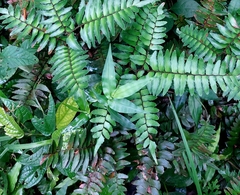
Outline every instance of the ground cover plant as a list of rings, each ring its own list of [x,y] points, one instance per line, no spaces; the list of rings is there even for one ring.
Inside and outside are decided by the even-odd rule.
[[[75,195],[79,194],[110,195],[133,194],[172,195],[195,194],[215,195],[219,194],[236,195],[240,194],[240,138],[240,101],[240,2],[236,0],[103,0],[11,0],[0,2],[0,168],[0,195],[40,194]]]

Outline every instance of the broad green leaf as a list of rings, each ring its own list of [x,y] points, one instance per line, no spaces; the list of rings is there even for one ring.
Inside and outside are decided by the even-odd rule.
[[[40,182],[43,177],[46,170],[45,168],[37,166],[24,166],[20,175],[19,180],[20,183],[23,183],[24,187],[28,189],[34,186]]]
[[[48,146],[44,146],[42,147],[34,148],[29,150],[25,150],[18,159],[17,161],[23,165],[35,166],[39,166],[44,154],[48,153],[49,146],[48,148]],[[27,154],[29,153],[33,153],[31,155]]]
[[[65,128],[68,124],[72,121],[76,114],[78,109],[78,106],[73,97],[68,97],[70,98],[65,99],[59,106],[56,113],[56,128],[59,129]]]
[[[40,132],[44,135],[47,136],[51,135],[55,129],[55,106],[54,101],[51,95],[49,97],[49,102],[48,111],[47,115],[44,115],[43,118],[37,118],[36,116],[31,120],[34,127]]]
[[[123,113],[138,113],[143,112],[145,111],[141,108],[137,106],[133,103],[130,101],[126,99],[112,99],[114,100],[109,100],[108,103],[110,108],[118,112]]]
[[[22,138],[24,136],[24,132],[16,122],[13,117],[8,115],[8,114],[5,113],[4,109],[0,107],[0,126],[4,126],[5,134],[11,137],[16,137],[18,139]]]
[[[2,59],[2,61],[0,61],[0,66],[11,68],[19,67],[20,66],[32,65],[38,63],[38,58],[31,53],[29,52],[25,49],[9,45],[11,46],[8,46],[4,49],[3,50],[0,56],[0,59]]]
[[[191,96],[189,96],[188,103],[190,113],[196,125],[198,125],[202,112],[202,106],[201,101],[199,97],[195,95]]]
[[[9,183],[9,188],[10,192],[14,192],[13,191],[15,188],[18,178],[22,165],[21,163],[17,162],[15,164],[7,175]]]
[[[134,81],[131,82],[121,86],[115,90],[114,91],[112,94],[112,97],[115,99],[120,99],[128,97],[134,94],[144,87],[145,86],[151,81],[151,78],[143,78],[145,79],[141,79]]]
[[[194,0],[178,0],[177,3],[174,4],[171,8],[172,11],[179,15],[182,15],[186,17],[187,18],[193,17],[195,13],[200,5]]]
[[[115,64],[112,57],[111,45],[109,45],[108,55],[107,56],[103,70],[102,75],[102,82],[103,92],[107,98],[110,98],[110,94],[113,92],[116,87],[115,69],[114,64],[115,66]]]
[[[23,123],[27,121],[28,120],[32,119],[33,117],[31,112],[30,109],[24,106],[20,106],[22,107],[18,107],[15,111],[15,116],[17,117],[18,121]]]

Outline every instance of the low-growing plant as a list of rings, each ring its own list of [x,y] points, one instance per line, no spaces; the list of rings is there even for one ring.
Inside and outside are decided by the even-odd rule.
[[[0,3],[0,163],[0,195],[37,194],[56,195],[99,194],[103,195],[138,194],[173,194],[178,195],[190,193],[210,195],[224,194],[235,195],[240,193],[239,169],[240,151],[239,147],[240,123],[239,113],[240,85],[240,4],[238,0],[118,0],[9,0]]]

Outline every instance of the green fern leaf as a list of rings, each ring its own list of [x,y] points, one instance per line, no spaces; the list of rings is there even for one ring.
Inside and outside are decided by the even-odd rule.
[[[150,59],[150,65],[152,70],[157,73],[150,72],[148,75],[149,78],[152,78],[152,82],[148,86],[149,91],[154,95],[159,95],[161,92],[164,96],[173,84],[176,95],[181,95],[185,92],[185,87],[187,86],[191,95],[193,95],[195,91],[202,97],[203,91],[207,94],[209,93],[209,89],[212,89],[217,94],[217,83],[224,93],[225,96],[232,94],[232,90],[236,93],[239,86],[239,82],[237,77],[239,70],[237,62],[232,72],[227,72],[229,71],[224,60],[222,63],[219,59],[215,64],[210,60],[205,66],[203,60],[197,58],[191,55],[184,61],[185,56],[184,51],[178,58],[175,50],[172,54],[167,50],[164,55],[162,52],[154,53],[153,54]]]
[[[114,90],[116,87],[116,82],[115,64],[112,57],[111,45],[109,45],[109,48],[106,60],[102,74],[102,82],[103,92],[108,99],[109,99],[111,94]]]
[[[217,27],[220,33],[217,33],[211,32],[209,37],[208,38],[212,45],[216,48],[223,51],[228,55],[232,55],[233,52],[238,59],[238,57],[240,54],[240,49],[239,51],[240,44],[240,40],[239,36],[238,36],[240,32],[240,28],[237,22],[237,18],[236,20],[232,15],[229,14],[227,18],[226,16],[225,23],[225,25],[223,25],[217,24]]]
[[[4,109],[0,107],[0,126],[4,126],[4,128],[5,134],[11,137],[16,137],[18,139],[22,138],[24,136],[24,132],[15,121],[13,117],[8,115],[8,114],[5,113]]]
[[[83,26],[80,31],[81,37],[86,43],[90,49],[91,46],[96,47],[96,43],[95,39],[96,39],[99,44],[104,36],[110,41],[111,34],[114,37],[116,32],[115,25],[119,26],[121,29],[125,30],[127,26],[132,23],[135,17],[135,13],[140,9],[138,8],[150,3],[154,1],[141,1],[143,2],[135,1],[134,2],[127,0],[116,1],[110,0],[104,0],[103,3],[99,0],[95,1],[89,0],[85,8],[81,7],[77,16],[77,20],[79,24],[82,18],[81,25]],[[85,12],[83,17],[83,8]]]
[[[14,94],[12,98],[14,99],[20,104],[28,105],[36,107],[40,109],[41,111],[41,107],[39,101],[44,101],[47,97],[45,93],[49,93],[50,92],[46,85],[42,84],[40,80],[41,80],[42,76],[45,72],[38,64],[33,67],[34,69],[35,70],[29,73],[25,72],[20,73],[21,78],[16,81],[18,82],[12,86],[17,89],[13,91],[13,95]]]
[[[96,155],[100,147],[104,142],[105,139],[109,139],[110,137],[110,135],[113,131],[113,126],[117,125],[116,124],[115,122],[108,113],[107,109],[102,105],[98,103],[93,104],[99,109],[96,109],[91,112],[92,115],[95,115],[95,117],[90,120],[90,122],[96,124],[93,128],[92,126],[91,132],[93,133],[93,138],[97,139],[97,143],[96,143],[94,151],[94,155]]]
[[[164,37],[166,36],[165,31],[166,30],[164,26],[167,23],[163,20],[165,16],[163,12],[163,4],[162,4],[158,6],[152,5],[144,6],[139,12],[136,16],[136,22],[133,23],[131,29],[125,30],[121,34],[123,40],[127,45],[120,44],[116,44],[116,47],[122,52],[114,53],[114,55],[119,59],[117,63],[124,65],[131,63],[131,67],[136,70],[136,65],[144,66],[145,69],[148,69],[148,50],[161,50],[162,48],[161,44],[164,43]]]
[[[181,28],[181,29],[177,31],[184,44],[184,46],[186,46],[190,48],[189,52],[191,53],[195,53],[199,58],[203,58],[205,62],[211,59],[211,60],[215,61],[219,52],[214,48],[208,39],[208,36],[209,32],[206,28],[206,30],[200,29],[192,25],[190,26],[185,26]]]
[[[38,0],[37,2],[37,6],[40,10],[40,12],[45,18],[41,23],[50,27],[46,29],[45,33],[49,34],[50,37],[55,37],[61,35],[65,32],[71,32],[73,29],[73,25],[71,24],[72,22],[70,18],[72,14],[71,12],[72,8],[72,7],[65,7],[68,2],[68,0],[60,0],[62,1],[56,0],[50,0],[42,1]]]
[[[87,87],[88,85],[88,77],[85,75],[89,72],[86,68],[87,63],[88,64],[87,60],[88,56],[84,54],[86,53],[86,52],[82,50],[74,50],[68,47],[64,46],[59,46],[56,50],[55,54],[49,63],[53,64],[52,68],[51,69],[53,77],[53,82],[59,82],[57,89],[62,89],[63,92],[69,91],[69,95],[73,95],[77,93],[78,93],[78,91],[83,89]]]
[[[47,25],[41,24],[42,20],[41,14],[40,13],[36,13],[35,9],[31,9],[29,14],[28,15],[25,19],[21,13],[21,9],[19,5],[18,4],[15,8],[10,4],[8,8],[9,9],[2,8],[0,9],[0,13],[4,14],[0,17],[0,20],[4,20],[1,22],[4,24],[9,24],[5,26],[5,29],[12,29],[10,36],[14,36],[17,35],[17,39],[20,40],[24,38],[28,35],[30,34],[31,35],[31,39],[32,47],[33,47],[37,44],[39,44],[38,51],[41,51],[49,42],[49,52],[50,54],[55,47],[56,45],[56,38],[52,38],[49,34],[45,32],[48,27]]]

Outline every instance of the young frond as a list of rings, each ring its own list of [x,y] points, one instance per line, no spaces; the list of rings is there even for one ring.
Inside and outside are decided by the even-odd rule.
[[[74,95],[75,94],[80,90],[85,89],[88,85],[88,76],[85,75],[89,72],[86,68],[88,61],[86,60],[89,56],[85,55],[86,52],[82,50],[74,50],[68,47],[64,46],[61,46],[57,48],[55,54],[51,60],[49,61],[52,65],[51,71],[52,71],[53,78],[53,82],[57,82],[59,83],[57,89],[62,89],[63,93],[64,92],[68,91],[70,95]]]
[[[148,1],[144,2],[139,2],[139,0],[132,1],[128,0],[121,0],[117,1],[111,0],[103,0],[103,4],[101,0],[92,0],[88,1],[86,5],[84,0],[82,0],[80,4],[79,11],[76,18],[78,24],[82,26],[80,33],[82,40],[86,43],[89,48],[96,47],[96,39],[99,44],[103,37],[106,37],[109,42],[111,37],[111,36],[115,36],[116,32],[116,26],[117,26],[124,30],[126,29],[128,25],[132,23],[135,18],[136,12],[140,9],[138,8],[150,2]]]
[[[212,46],[210,42],[207,38],[209,33],[207,29],[203,30],[204,29],[200,29],[197,27],[195,27],[192,25],[188,26],[185,26],[178,30],[179,37],[181,38],[184,45],[190,48],[189,53],[193,53],[199,57],[204,59],[204,61],[209,61],[210,59],[214,61],[216,60],[217,56],[217,50]]]
[[[225,97],[227,95],[229,100],[233,98],[235,99],[239,99],[239,81],[238,77],[239,73],[239,63],[235,64],[233,71],[229,72],[229,70],[226,63],[219,60],[213,64],[212,59],[206,63],[201,59],[198,59],[198,57],[190,55],[186,60],[185,57],[185,52],[181,53],[179,57],[177,56],[176,51],[172,53],[167,50],[164,55],[162,51],[153,53],[150,59],[150,65],[153,71],[154,72],[149,72],[148,77],[153,79],[148,86],[149,91],[154,95],[160,94],[165,95],[173,84],[176,95],[182,95],[185,91],[186,86],[192,96],[196,90],[200,97],[204,93],[209,95],[209,89],[212,89],[216,94],[219,86],[224,93]],[[234,98],[232,94],[237,94]]]

